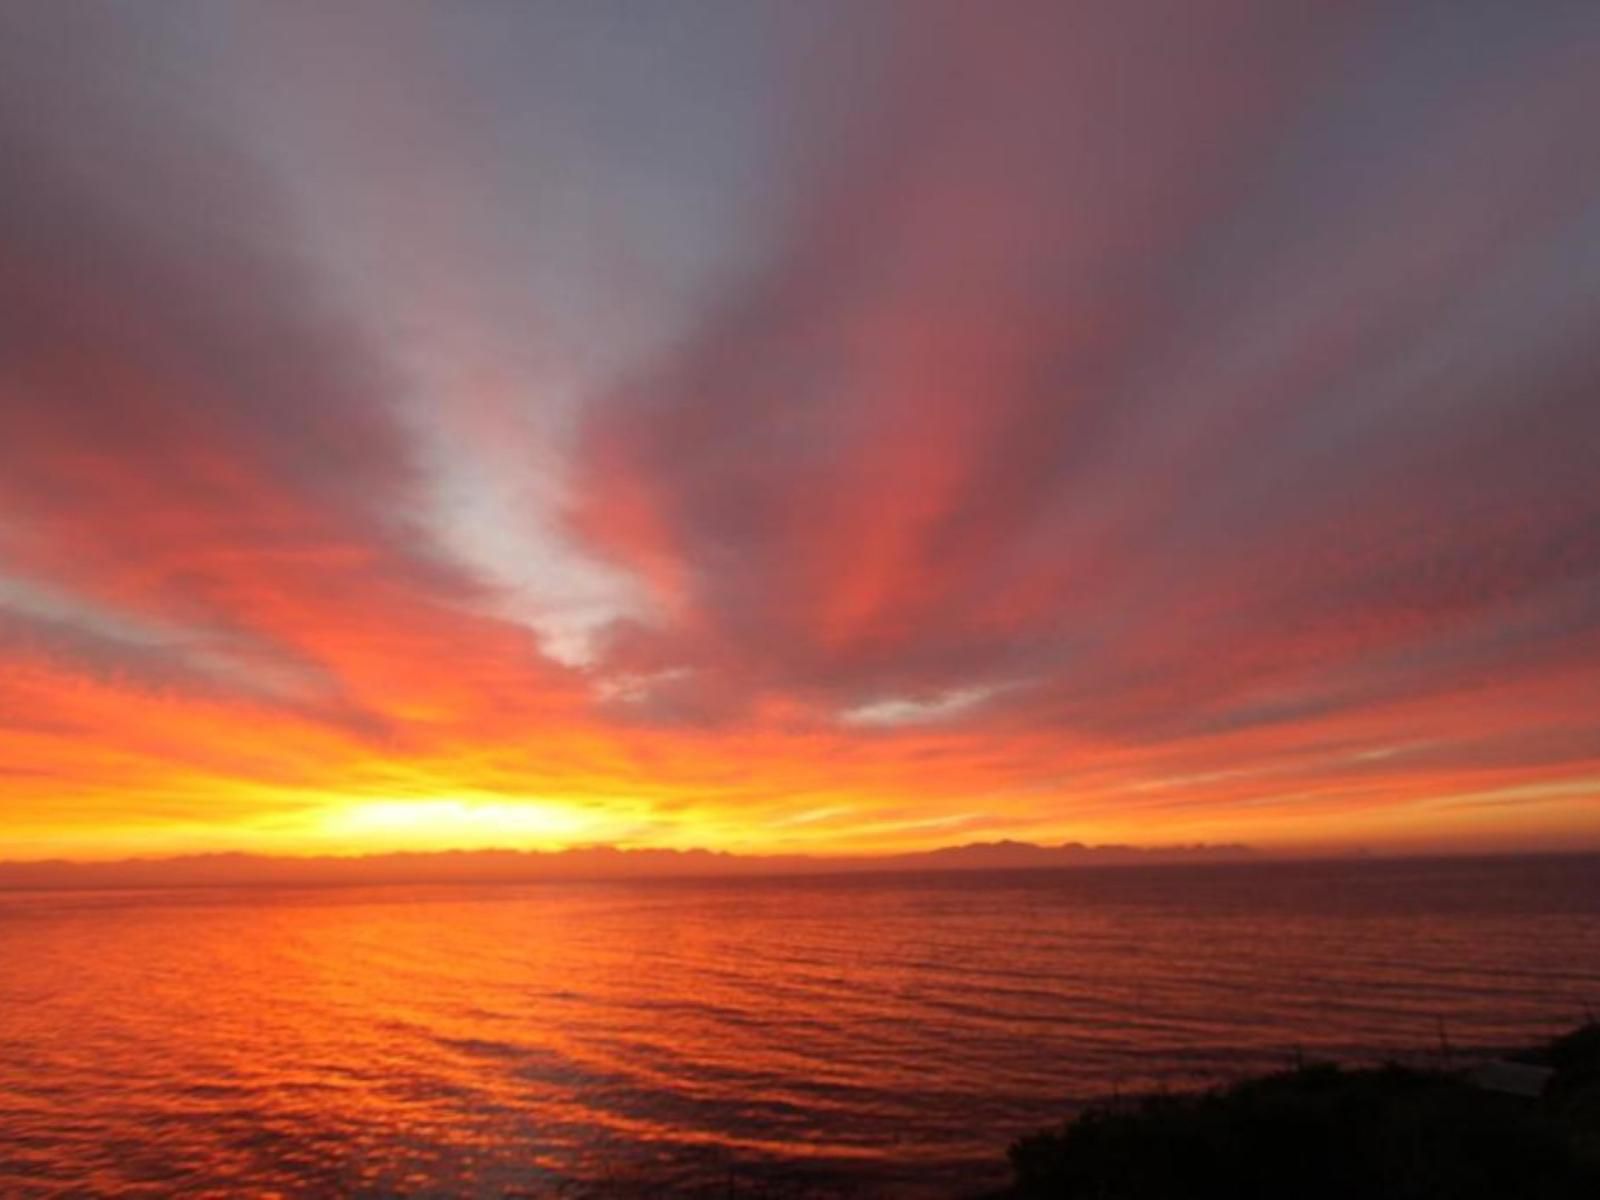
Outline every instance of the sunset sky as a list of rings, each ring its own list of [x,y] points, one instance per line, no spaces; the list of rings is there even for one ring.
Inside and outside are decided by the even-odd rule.
[[[107,858],[234,848],[280,854],[581,843],[857,854],[983,840],[1249,843],[1288,850],[1600,847],[1600,6],[1590,2],[749,2],[66,2],[0,5],[0,858]]]

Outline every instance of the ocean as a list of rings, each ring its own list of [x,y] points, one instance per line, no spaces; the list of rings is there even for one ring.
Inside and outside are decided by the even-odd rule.
[[[1114,867],[1032,872],[362,888],[0,892],[0,1196],[961,1196],[1005,1180],[1004,1149],[1015,1135],[1062,1120],[1094,1097],[1209,1083],[1306,1058],[1442,1058],[1529,1042],[1572,1026],[1600,1004],[1600,857]]]

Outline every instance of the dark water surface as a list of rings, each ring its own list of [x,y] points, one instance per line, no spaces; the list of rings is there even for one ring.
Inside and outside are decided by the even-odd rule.
[[[632,1194],[954,1194],[994,1178],[1008,1140],[1099,1094],[1212,1080],[1286,1062],[1295,1050],[1358,1059],[1438,1045],[1441,1025],[1454,1047],[1523,1043],[1571,1025],[1600,1002],[1600,858],[1088,869],[1064,872],[742,881],[359,889],[0,894],[0,1195],[595,1195]]]

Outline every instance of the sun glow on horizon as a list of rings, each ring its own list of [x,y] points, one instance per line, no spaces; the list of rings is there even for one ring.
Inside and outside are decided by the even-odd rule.
[[[311,843],[370,850],[437,850],[505,848],[549,850],[604,839],[619,832],[596,815],[577,806],[546,801],[451,797],[422,799],[363,800],[331,808],[317,820],[308,838]]]

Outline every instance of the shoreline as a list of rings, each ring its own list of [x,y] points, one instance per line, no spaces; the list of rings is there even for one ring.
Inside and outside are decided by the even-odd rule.
[[[1589,1020],[1539,1044],[1512,1050],[1441,1048],[1416,1052],[1412,1061],[1362,1065],[1312,1061],[1199,1089],[1101,1098],[1059,1124],[1019,1137],[1007,1150],[1013,1180],[968,1200],[1182,1200],[1292,1196],[1308,1200],[1360,1195],[1367,1200],[1575,1200],[1600,1195],[1600,1021]]]

